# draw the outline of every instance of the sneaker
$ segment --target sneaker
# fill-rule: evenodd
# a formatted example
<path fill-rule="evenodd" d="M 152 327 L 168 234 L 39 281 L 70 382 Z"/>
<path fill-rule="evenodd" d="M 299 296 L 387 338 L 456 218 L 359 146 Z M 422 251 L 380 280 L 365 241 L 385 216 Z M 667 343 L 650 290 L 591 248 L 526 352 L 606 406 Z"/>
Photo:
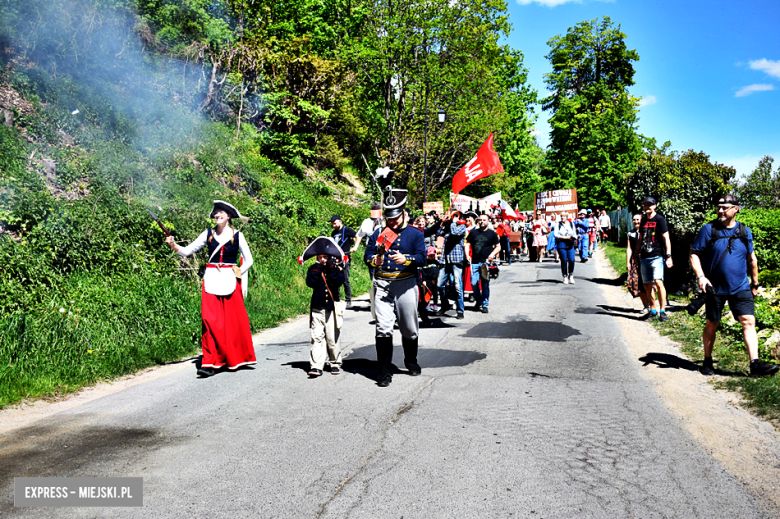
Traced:
<path fill-rule="evenodd" d="M 441 316 L 445 314 L 446 312 L 450 310 L 450 307 L 446 306 L 442 306 L 436 311 L 435 315 L 437 316 Z"/>
<path fill-rule="evenodd" d="M 575 279 L 574 279 L 572 274 L 571 273 L 568 277 L 569 281 L 569 284 L 575 284 Z"/>
<path fill-rule="evenodd" d="M 666 312 L 664 311 L 659 313 L 659 321 L 664 322 L 665 322 L 669 321 L 669 317 L 668 317 Z"/>
<path fill-rule="evenodd" d="M 588 261 L 588 258 L 586 257 L 584 258 L 583 259 L 582 257 L 581 262 L 584 263 Z"/>
<path fill-rule="evenodd" d="M 710 376 L 715 375 L 714 367 L 712 357 L 708 358 L 705 358 L 699 370 L 702 375 L 706 376 Z"/>
<path fill-rule="evenodd" d="M 464 313 L 457 313 L 457 317 L 455 318 L 459 319 L 463 319 L 465 318 Z"/>
<path fill-rule="evenodd" d="M 346 308 L 352 308 L 352 304 L 351 300 L 346 302 Z"/>
<path fill-rule="evenodd" d="M 780 365 L 773 364 L 769 364 L 759 359 L 755 359 L 750 362 L 750 376 L 753 377 L 773 375 L 775 373 L 780 369 Z"/>
<path fill-rule="evenodd" d="M 563 276 L 563 284 L 567 284 L 569 283 L 568 278 L 568 276 Z"/>
<path fill-rule="evenodd" d="M 488 307 L 484 306 L 482 307 L 481 308 L 481 312 L 486 314 L 490 312 L 489 311 Z"/>
<path fill-rule="evenodd" d="M 391 384 L 392 379 L 391 375 L 387 375 L 376 383 L 380 387 L 387 387 Z"/>
<path fill-rule="evenodd" d="M 331 374 L 334 375 L 339 375 L 341 374 L 341 370 L 339 366 L 334 366 L 332 365 L 330 369 Z"/>
<path fill-rule="evenodd" d="M 640 314 L 644 317 L 645 317 L 649 314 L 650 310 L 646 307 L 645 307 L 641 310 Z"/>
<path fill-rule="evenodd" d="M 319 369 L 315 368 L 311 368 L 308 372 L 309 377 L 315 378 L 321 376 L 323 372 Z"/>

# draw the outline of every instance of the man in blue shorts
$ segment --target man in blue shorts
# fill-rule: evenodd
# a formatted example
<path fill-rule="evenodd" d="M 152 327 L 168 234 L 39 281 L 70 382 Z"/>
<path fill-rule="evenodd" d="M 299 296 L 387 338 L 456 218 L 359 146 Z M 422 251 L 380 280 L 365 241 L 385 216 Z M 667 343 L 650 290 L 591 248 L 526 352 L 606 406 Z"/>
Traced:
<path fill-rule="evenodd" d="M 645 215 L 642 217 L 638 231 L 640 235 L 637 245 L 636 257 L 640 258 L 640 266 L 641 274 L 649 301 L 650 307 L 649 318 L 658 318 L 662 321 L 669 321 L 665 311 L 666 305 L 666 293 L 663 281 L 664 277 L 664 266 L 671 269 L 673 265 L 670 240 L 667 222 L 664 217 L 656 213 L 657 201 L 649 196 L 644 198 L 642 202 Z M 657 304 L 653 291 L 654 287 L 657 292 L 658 298 Z"/>
<path fill-rule="evenodd" d="M 750 360 L 750 376 L 772 375 L 777 372 L 780 366 L 766 363 L 758 359 L 758 342 L 754 312 L 754 301 L 758 288 L 758 266 L 753 244 L 753 236 L 751 230 L 735 220 L 740 206 L 735 196 L 726 195 L 718 201 L 718 219 L 704 225 L 699 232 L 691 248 L 690 260 L 700 288 L 706 295 L 705 305 L 706 323 L 703 332 L 704 361 L 699 371 L 704 375 L 715 375 L 712 352 L 717 330 L 725 304 L 727 303 L 734 317 L 742 324 L 744 341 Z"/>

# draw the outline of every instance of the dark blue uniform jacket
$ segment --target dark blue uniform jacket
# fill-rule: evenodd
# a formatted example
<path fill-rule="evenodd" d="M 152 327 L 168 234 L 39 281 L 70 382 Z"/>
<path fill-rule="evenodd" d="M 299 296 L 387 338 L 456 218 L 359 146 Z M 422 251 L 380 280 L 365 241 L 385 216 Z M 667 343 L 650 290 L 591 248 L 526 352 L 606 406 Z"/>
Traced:
<path fill-rule="evenodd" d="M 307 273 L 306 285 L 313 289 L 311 301 L 311 308 L 326 308 L 330 310 L 334 309 L 333 300 L 339 301 L 339 287 L 344 283 L 344 275 L 342 269 L 336 266 L 330 260 L 325 266 L 317 262 L 310 266 Z M 334 299 L 331 299 L 323 279 L 322 273 L 324 273 L 327 284 Z"/>
<path fill-rule="evenodd" d="M 385 253 L 381 267 L 375 269 L 374 276 L 378 278 L 387 278 L 404 279 L 412 276 L 416 277 L 418 268 L 426 265 L 426 251 L 423 232 L 407 224 L 399 231 L 395 231 L 398 236 L 395 241 Z M 365 249 L 364 260 L 369 267 L 374 267 L 373 259 L 376 254 L 376 242 L 382 230 L 378 229 L 370 237 Z M 400 252 L 405 255 L 408 260 L 403 264 L 398 264 L 390 259 L 388 253 Z"/>

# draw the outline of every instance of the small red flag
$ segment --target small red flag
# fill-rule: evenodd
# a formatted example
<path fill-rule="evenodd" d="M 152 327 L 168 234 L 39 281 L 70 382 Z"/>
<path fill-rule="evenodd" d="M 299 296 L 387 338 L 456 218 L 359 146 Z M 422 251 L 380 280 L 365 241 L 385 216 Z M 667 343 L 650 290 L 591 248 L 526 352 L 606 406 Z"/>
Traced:
<path fill-rule="evenodd" d="M 382 233 L 378 237 L 376 242 L 376 246 L 384 251 L 389 250 L 392 245 L 397 238 L 397 234 L 392 231 L 389 227 L 386 227 Z"/>
<path fill-rule="evenodd" d="M 464 188 L 471 183 L 477 180 L 491 175 L 495 173 L 504 171 L 499 159 L 498 155 L 493 148 L 493 134 L 491 133 L 487 139 L 479 149 L 474 157 L 462 168 L 456 174 L 453 179 L 452 190 L 456 195 Z"/>

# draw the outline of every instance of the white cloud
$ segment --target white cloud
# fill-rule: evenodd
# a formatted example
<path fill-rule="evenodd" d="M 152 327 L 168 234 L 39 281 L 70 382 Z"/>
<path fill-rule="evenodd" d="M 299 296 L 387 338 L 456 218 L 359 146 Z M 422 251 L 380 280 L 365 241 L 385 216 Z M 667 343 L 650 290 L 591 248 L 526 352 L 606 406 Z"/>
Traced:
<path fill-rule="evenodd" d="M 534 136 L 538 136 L 542 135 L 542 132 L 537 129 L 532 129 L 534 130 L 530 131 L 530 134 Z"/>
<path fill-rule="evenodd" d="M 646 96 L 642 98 L 639 102 L 639 107 L 655 104 L 657 103 L 657 99 L 655 96 L 649 95 L 651 96 Z"/>
<path fill-rule="evenodd" d="M 775 61 L 764 59 L 754 60 L 749 62 L 749 65 L 752 70 L 760 70 L 766 73 L 766 74 L 780 78 L 780 61 Z"/>
<path fill-rule="evenodd" d="M 757 92 L 768 91 L 775 90 L 775 86 L 771 84 L 753 84 L 742 88 L 736 92 L 735 97 L 742 97 L 750 95 Z"/>
<path fill-rule="evenodd" d="M 766 154 L 776 159 L 775 162 L 775 166 L 780 158 L 780 150 L 776 150 L 776 153 L 768 153 L 761 155 L 746 155 L 742 156 L 721 158 L 722 157 L 711 156 L 711 160 L 728 166 L 734 167 L 737 172 L 737 179 L 742 180 L 754 170 L 755 170 L 761 160 Z"/>

